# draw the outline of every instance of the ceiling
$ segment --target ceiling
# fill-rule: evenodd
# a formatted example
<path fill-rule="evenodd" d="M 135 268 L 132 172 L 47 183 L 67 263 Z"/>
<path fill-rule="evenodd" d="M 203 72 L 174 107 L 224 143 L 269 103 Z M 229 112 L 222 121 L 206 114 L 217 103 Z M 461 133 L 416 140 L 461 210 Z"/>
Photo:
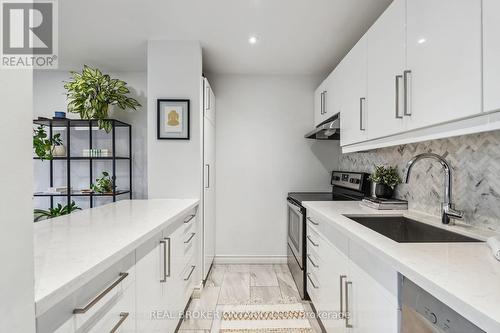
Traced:
<path fill-rule="evenodd" d="M 146 48 L 148 39 L 187 40 L 200 40 L 203 50 L 204 71 L 208 73 L 245 74 L 326 74 L 335 66 L 389 4 L 393 0 L 84 0 L 59 0 L 59 63 L 61 69 L 75 69 L 85 63 L 97 66 L 109 71 L 146 71 Z M 248 43 L 249 35 L 257 35 L 258 41 L 254 46 Z"/>

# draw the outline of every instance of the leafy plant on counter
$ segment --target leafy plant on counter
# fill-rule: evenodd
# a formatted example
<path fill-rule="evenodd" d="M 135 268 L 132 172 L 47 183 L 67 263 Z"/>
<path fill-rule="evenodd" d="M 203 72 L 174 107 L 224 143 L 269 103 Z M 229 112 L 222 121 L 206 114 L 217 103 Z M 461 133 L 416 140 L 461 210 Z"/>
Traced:
<path fill-rule="evenodd" d="M 77 207 L 75 202 L 73 201 L 68 205 L 63 206 L 59 203 L 56 207 L 52 208 L 47 209 L 49 210 L 35 209 L 34 212 L 35 217 L 34 221 L 36 222 L 39 221 L 43 219 L 48 219 L 65 215 L 70 214 L 75 211 L 77 210 L 81 210 L 81 208 Z"/>
<path fill-rule="evenodd" d="M 117 105 L 121 110 L 131 109 L 136 110 L 136 108 L 141 106 L 138 101 L 133 98 L 127 96 L 130 92 L 125 81 L 117 79 L 112 79 L 108 74 L 103 74 L 100 70 L 84 65 L 82 73 L 71 71 L 71 81 L 65 82 L 64 87 L 67 91 L 68 107 L 68 112 L 78 113 L 81 119 L 85 119 L 89 120 L 94 119 L 98 120 L 98 125 L 99 129 L 104 129 L 108 134 L 112 128 L 112 123 L 108 119 L 108 113 L 109 105 Z"/>
<path fill-rule="evenodd" d="M 34 133 L 33 138 L 33 147 L 36 155 L 42 160 L 53 160 L 53 147 L 55 146 L 62 145 L 62 141 L 60 137 L 60 133 L 56 134 L 51 138 L 49 138 L 45 130 L 43 125 L 39 125 L 36 129 L 33 129 Z"/>
<path fill-rule="evenodd" d="M 93 191 L 97 193 L 109 193 L 113 191 L 113 180 L 110 176 L 108 172 L 104 171 L 103 173 L 102 171 L 102 177 L 96 179 L 96 183 L 91 185 L 92 192 Z"/>
<path fill-rule="evenodd" d="M 375 167 L 375 171 L 370 175 L 369 180 L 373 182 L 378 184 L 382 184 L 386 185 L 392 189 L 394 189 L 397 185 L 401 183 L 402 181 L 400 177 L 396 168 L 391 166 L 387 167 L 381 165 Z"/>

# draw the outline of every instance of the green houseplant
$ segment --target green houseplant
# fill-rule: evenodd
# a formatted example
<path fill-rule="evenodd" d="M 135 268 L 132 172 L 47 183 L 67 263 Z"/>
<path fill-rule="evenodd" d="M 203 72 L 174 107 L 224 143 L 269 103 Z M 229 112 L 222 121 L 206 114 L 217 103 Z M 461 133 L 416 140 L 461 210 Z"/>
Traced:
<path fill-rule="evenodd" d="M 391 166 L 387 167 L 381 165 L 375 167 L 375 171 L 370 175 L 369 180 L 372 181 L 372 196 L 380 198 L 392 198 L 395 187 L 402 182 L 400 177 L 396 168 Z"/>
<path fill-rule="evenodd" d="M 96 183 L 91 184 L 91 190 L 97 193 L 109 193 L 113 191 L 113 180 L 111 176 L 110 176 L 108 172 L 104 171 L 103 173 L 102 171 L 102 177 L 96 179 Z"/>
<path fill-rule="evenodd" d="M 35 154 L 42 160 L 49 160 L 53 159 L 54 147 L 62 145 L 62 141 L 60 137 L 60 133 L 56 134 L 51 138 L 49 138 L 43 126 L 39 125 L 36 129 L 33 129 L 34 132 L 33 137 L 33 146 Z"/>
<path fill-rule="evenodd" d="M 69 214 L 77 210 L 81 210 L 81 208 L 77 207 L 75 202 L 73 201 L 68 205 L 63 206 L 59 203 L 56 207 L 52 208 L 47 209 L 49 210 L 35 209 L 34 212 L 35 217 L 34 221 L 36 222 L 39 221 L 43 219 L 48 219 L 52 218 Z"/>
<path fill-rule="evenodd" d="M 117 105 L 121 110 L 131 109 L 136 110 L 137 107 L 141 106 L 138 101 L 133 98 L 127 96 L 130 92 L 127 86 L 127 83 L 121 80 L 111 78 L 108 74 L 103 74 L 100 70 L 84 65 L 82 72 L 71 72 L 71 80 L 64 83 L 64 87 L 67 91 L 68 107 L 68 112 L 78 113 L 81 119 L 96 119 L 98 122 L 98 127 L 109 133 L 112 128 L 112 123 L 108 120 L 108 110 L 110 105 Z"/>

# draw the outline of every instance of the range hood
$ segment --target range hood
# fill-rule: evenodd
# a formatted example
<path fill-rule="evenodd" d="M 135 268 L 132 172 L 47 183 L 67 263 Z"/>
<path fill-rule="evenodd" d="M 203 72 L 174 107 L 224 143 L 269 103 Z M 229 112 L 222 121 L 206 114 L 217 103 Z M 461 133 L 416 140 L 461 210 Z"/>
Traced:
<path fill-rule="evenodd" d="M 340 140 L 340 113 L 337 113 L 320 124 L 313 130 L 307 133 L 304 137 L 309 139 L 324 140 Z"/>

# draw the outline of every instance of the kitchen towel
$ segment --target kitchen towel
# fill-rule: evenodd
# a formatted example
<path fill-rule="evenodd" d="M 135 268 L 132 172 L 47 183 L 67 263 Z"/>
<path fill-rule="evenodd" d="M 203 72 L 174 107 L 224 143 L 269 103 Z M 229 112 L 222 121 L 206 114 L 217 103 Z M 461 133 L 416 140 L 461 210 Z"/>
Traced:
<path fill-rule="evenodd" d="M 494 236 L 496 237 L 492 237 L 488 238 L 487 243 L 490 247 L 492 250 L 493 254 L 496 259 L 500 261 L 500 236 Z"/>

